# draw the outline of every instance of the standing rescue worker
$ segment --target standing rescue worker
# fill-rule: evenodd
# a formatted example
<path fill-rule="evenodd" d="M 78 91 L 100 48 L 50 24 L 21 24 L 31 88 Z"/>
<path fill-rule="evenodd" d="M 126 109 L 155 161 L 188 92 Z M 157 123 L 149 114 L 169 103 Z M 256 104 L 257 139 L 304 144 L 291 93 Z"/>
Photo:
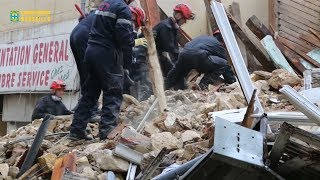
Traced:
<path fill-rule="evenodd" d="M 142 8 L 136 7 L 130 7 L 133 16 L 132 17 L 132 21 L 135 28 L 134 28 L 136 36 L 135 45 L 133 49 L 133 62 L 132 67 L 130 71 L 130 76 L 137 86 L 134 86 L 138 89 L 135 89 L 137 97 L 134 97 L 141 101 L 147 99 L 151 94 L 152 96 L 152 87 L 150 79 L 148 74 L 147 55 L 147 40 L 144 38 L 137 38 L 143 36 L 142 34 L 138 35 L 138 31 L 140 27 L 144 24 L 146 17 L 144 12 Z M 130 92 L 129 88 L 127 86 L 127 92 Z"/>
<path fill-rule="evenodd" d="M 200 36 L 187 43 L 184 48 L 179 55 L 179 58 L 172 69 L 168 74 L 166 82 L 166 88 L 172 88 L 176 83 L 181 83 L 190 71 L 190 70 L 194 69 L 201 73 L 205 73 L 199 85 L 203 90 L 207 89 L 208 85 L 214 83 L 219 77 L 222 74 L 226 83 L 229 84 L 234 83 L 236 80 L 232 70 L 227 61 L 227 53 L 222 43 L 218 41 L 216 37 L 210 36 Z M 214 33 L 221 41 L 223 41 L 219 34 L 221 33 Z"/>
<path fill-rule="evenodd" d="M 62 99 L 66 85 L 62 80 L 54 80 L 50 86 L 51 92 L 49 95 L 43 97 L 38 101 L 32 114 L 32 121 L 36 119 L 40 119 L 45 117 L 45 115 L 50 114 L 55 116 L 64 115 L 68 115 L 72 114 L 72 112 L 68 110 L 64 104 L 63 105 Z"/>
<path fill-rule="evenodd" d="M 132 21 L 134 33 L 135 41 L 135 46 L 133 49 L 133 59 L 132 64 L 127 71 L 125 69 L 125 75 L 123 93 L 126 94 L 130 94 L 130 88 L 133 84 L 137 83 L 137 79 L 135 77 L 138 74 L 140 74 L 140 68 L 139 70 L 140 65 L 140 61 L 136 58 L 137 51 L 141 51 L 145 53 L 146 55 L 147 45 L 147 40 L 144 38 L 138 38 L 138 32 L 140 27 L 144 24 L 145 20 L 145 15 L 144 11 L 140 7 L 136 7 L 130 6 L 130 8 L 132 15 Z M 135 79 L 131 79 L 134 77 Z"/>
<path fill-rule="evenodd" d="M 90 114 L 90 109 L 95 105 L 99 93 L 103 90 L 103 103 L 101 119 L 99 129 L 100 140 L 106 139 L 108 135 L 117 125 L 117 120 L 119 113 L 121 104 L 123 99 L 122 95 L 123 85 L 123 66 L 125 65 L 130 66 L 132 59 L 132 49 L 134 45 L 134 40 L 133 29 L 131 21 L 131 13 L 128 5 L 133 0 L 104 0 L 99 6 L 94 15 L 87 48 L 85 55 L 85 62 L 88 68 L 88 72 L 89 74 L 86 80 L 87 81 L 82 88 L 82 96 L 78 103 L 79 105 L 75 112 L 73 121 L 71 125 L 69 138 L 73 140 L 79 140 L 83 139 L 87 140 L 92 139 L 86 135 L 86 128 Z"/>
<path fill-rule="evenodd" d="M 174 7 L 173 12 L 173 17 L 170 17 L 164 20 L 163 20 L 153 28 L 153 31 L 156 37 L 155 36 L 155 41 L 159 59 L 162 71 L 164 77 L 166 77 L 168 72 L 173 67 L 173 63 L 178 60 L 179 48 L 177 38 L 177 34 L 179 29 L 181 25 L 185 24 L 188 20 L 192 20 L 195 18 L 195 14 L 194 14 L 189 6 L 185 4 L 178 4 Z M 166 57 L 166 52 L 169 53 L 170 57 L 172 61 Z"/>
<path fill-rule="evenodd" d="M 89 37 L 90 29 L 92 25 L 95 9 L 96 11 L 97 7 L 103 0 L 96 0 L 94 5 L 89 14 L 85 17 L 80 16 L 78 25 L 74 28 L 70 35 L 70 46 L 74 56 L 80 78 L 80 88 L 84 85 L 86 78 L 88 75 L 87 68 L 85 65 L 84 60 L 85 52 L 86 50 Z M 91 116 L 92 118 L 98 115 L 98 103 L 96 103 L 96 104 L 91 110 Z M 74 108 L 75 110 L 78 106 L 78 105 Z"/>

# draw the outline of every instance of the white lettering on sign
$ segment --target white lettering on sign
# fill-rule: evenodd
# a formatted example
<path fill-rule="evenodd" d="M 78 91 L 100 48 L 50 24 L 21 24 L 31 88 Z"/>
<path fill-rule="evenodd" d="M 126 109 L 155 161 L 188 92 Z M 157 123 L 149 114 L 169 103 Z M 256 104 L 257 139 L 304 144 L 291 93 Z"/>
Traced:
<path fill-rule="evenodd" d="M 60 79 L 65 81 L 67 85 L 67 90 L 77 90 L 77 85 L 76 78 L 77 74 L 77 70 L 73 55 L 70 49 L 69 40 L 69 34 L 61 35 L 16 42 L 12 44 L 0 44 L 0 93 L 32 92 L 43 91 L 49 91 L 50 84 L 53 80 Z"/>

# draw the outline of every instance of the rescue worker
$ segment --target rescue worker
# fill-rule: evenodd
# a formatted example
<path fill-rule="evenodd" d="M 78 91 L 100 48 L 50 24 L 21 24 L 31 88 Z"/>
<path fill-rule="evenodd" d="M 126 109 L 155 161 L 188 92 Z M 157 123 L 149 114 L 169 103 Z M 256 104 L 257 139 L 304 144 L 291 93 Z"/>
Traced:
<path fill-rule="evenodd" d="M 97 7 L 103 0 L 94 0 L 94 5 L 89 14 L 84 17 L 80 16 L 78 25 L 74 28 L 70 35 L 70 46 L 74 56 L 80 78 L 80 86 L 81 88 L 84 84 L 87 76 L 88 76 L 87 69 L 84 63 L 84 59 L 85 53 L 86 50 L 89 37 L 90 29 L 92 25 L 95 9 L 96 11 Z M 99 113 L 98 107 L 98 103 L 96 103 L 96 104 L 91 110 L 91 118 L 89 119 L 96 119 Z M 74 111 L 78 106 L 78 105 L 73 109 Z"/>
<path fill-rule="evenodd" d="M 133 62 L 132 67 L 130 71 L 130 76 L 132 80 L 133 80 L 135 85 L 133 89 L 135 93 L 131 93 L 129 88 L 127 84 L 127 89 L 126 91 L 129 95 L 129 93 L 134 96 L 140 101 L 145 100 L 152 95 L 152 87 L 150 79 L 148 74 L 147 55 L 147 41 L 144 37 L 143 39 L 143 34 L 138 35 L 139 27 L 140 27 L 144 24 L 146 17 L 144 12 L 142 8 L 136 7 L 130 7 L 132 14 L 132 21 L 135 28 L 134 28 L 136 35 L 135 46 L 133 49 Z"/>
<path fill-rule="evenodd" d="M 155 35 L 155 39 L 159 60 L 161 66 L 162 72 L 164 77 L 166 77 L 168 72 L 173 67 L 173 63 L 178 59 L 179 49 L 177 39 L 177 34 L 180 27 L 181 26 L 187 22 L 187 20 L 193 20 L 195 17 L 195 15 L 187 4 L 178 4 L 174 7 L 173 12 L 173 17 L 170 17 L 162 21 L 153 28 L 153 31 Z M 166 52 L 168 53 L 172 61 L 166 56 Z"/>
<path fill-rule="evenodd" d="M 66 108 L 67 107 L 63 104 L 62 99 L 66 85 L 62 80 L 54 80 L 50 86 L 51 92 L 50 94 L 43 97 L 38 101 L 32 114 L 32 121 L 36 119 L 44 118 L 46 114 L 50 114 L 55 116 L 64 115 L 68 115 L 72 114 L 72 112 Z"/>
<path fill-rule="evenodd" d="M 214 36 L 201 36 L 194 39 L 186 44 L 184 48 L 179 55 L 179 58 L 172 69 L 168 74 L 166 82 L 166 88 L 170 88 L 177 84 L 181 83 L 190 71 L 190 70 L 194 69 L 201 73 L 205 74 L 201 81 L 199 85 L 202 90 L 207 89 L 209 84 L 214 83 L 219 77 L 222 73 L 226 84 L 233 84 L 236 80 L 232 70 L 227 61 L 227 53 L 223 45 L 223 41 L 220 33 L 215 33 Z M 220 42 L 217 40 L 220 39 Z"/>
<path fill-rule="evenodd" d="M 145 16 L 146 18 L 144 11 L 139 7 L 135 7 L 131 6 L 128 8 L 130 8 L 132 15 L 132 21 L 134 33 L 135 41 L 135 46 L 133 49 L 133 59 L 132 64 L 127 71 L 126 69 L 125 72 L 124 84 L 123 93 L 126 94 L 131 94 L 130 89 L 130 87 L 136 83 L 137 83 L 137 79 L 134 77 L 140 74 L 140 61 L 137 59 L 136 54 L 137 51 L 143 51 L 146 55 L 147 45 L 147 41 L 144 37 L 138 38 L 138 34 L 139 28 L 143 25 L 145 21 Z M 135 78 L 135 80 L 133 79 L 131 78 Z"/>
<path fill-rule="evenodd" d="M 133 27 L 131 21 L 131 13 L 128 5 L 133 0 L 104 0 L 99 6 L 95 13 L 89 37 L 88 46 L 85 55 L 85 63 L 88 68 L 88 75 L 86 82 L 82 88 L 82 96 L 79 101 L 79 107 L 76 109 L 70 131 L 69 139 L 74 140 L 88 140 L 93 139 L 86 135 L 86 128 L 90 114 L 90 110 L 95 104 L 101 91 L 103 91 L 103 102 L 101 118 L 99 129 L 100 140 L 105 140 L 110 132 L 117 126 L 117 120 L 119 113 L 121 104 L 123 99 L 122 95 L 123 85 L 123 66 L 131 66 L 132 56 L 132 49 L 134 45 Z"/>

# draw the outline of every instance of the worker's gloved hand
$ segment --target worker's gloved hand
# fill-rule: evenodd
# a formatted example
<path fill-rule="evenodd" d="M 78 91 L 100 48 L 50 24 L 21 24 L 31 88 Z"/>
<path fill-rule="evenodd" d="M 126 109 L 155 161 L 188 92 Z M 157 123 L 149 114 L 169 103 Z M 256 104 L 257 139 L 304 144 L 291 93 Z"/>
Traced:
<path fill-rule="evenodd" d="M 139 45 L 146 47 L 148 46 L 147 41 L 145 38 L 137 38 L 139 39 L 135 39 L 135 46 L 141 46 Z"/>

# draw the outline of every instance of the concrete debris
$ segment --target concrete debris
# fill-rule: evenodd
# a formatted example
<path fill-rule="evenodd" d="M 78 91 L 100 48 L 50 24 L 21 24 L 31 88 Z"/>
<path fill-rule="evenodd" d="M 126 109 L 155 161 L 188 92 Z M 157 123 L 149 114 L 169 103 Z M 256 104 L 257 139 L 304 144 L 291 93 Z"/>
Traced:
<path fill-rule="evenodd" d="M 56 155 L 51 153 L 46 153 L 48 154 L 45 154 L 38 158 L 38 160 L 40 167 L 46 170 L 47 171 L 52 170 L 54 165 L 57 158 L 57 156 Z"/>
<path fill-rule="evenodd" d="M 120 158 L 113 155 L 112 151 L 108 149 L 103 149 L 105 150 L 98 150 L 92 153 L 90 156 L 92 156 L 95 162 L 99 168 L 106 171 L 121 172 L 127 172 L 127 171 L 129 167 L 129 162 L 126 161 Z"/>
<path fill-rule="evenodd" d="M 109 180 L 107 174 L 108 174 L 106 171 L 105 173 L 99 174 L 97 177 L 98 180 Z M 124 179 L 120 174 L 116 174 L 116 179 L 114 180 L 124 180 Z"/>
<path fill-rule="evenodd" d="M 181 134 L 181 138 L 183 143 L 190 141 L 196 141 L 200 139 L 201 138 L 199 134 L 196 132 L 192 130 L 187 130 Z"/>
<path fill-rule="evenodd" d="M 0 164 L 0 173 L 2 176 L 2 177 L 6 179 L 9 173 L 9 165 L 5 163 L 4 164 Z"/>
<path fill-rule="evenodd" d="M 156 126 L 155 126 L 153 122 L 147 122 L 144 127 L 144 135 L 145 135 L 149 137 L 151 136 L 151 134 L 155 133 L 159 133 L 161 132 L 159 128 Z"/>
<path fill-rule="evenodd" d="M 119 121 L 128 125 L 122 131 L 118 141 L 110 141 L 102 142 L 97 141 L 99 130 L 99 123 L 89 123 L 87 128 L 96 139 L 92 142 L 72 142 L 62 135 L 49 136 L 45 138 L 41 147 L 43 154 L 39 163 L 43 168 L 44 164 L 50 168 L 55 159 L 63 156 L 72 151 L 77 151 L 77 173 L 83 177 L 90 179 L 106 179 L 107 171 L 123 173 L 128 171 L 129 166 L 129 162 L 122 158 L 111 154 L 118 143 L 121 143 L 131 149 L 143 154 L 143 159 L 139 167 L 142 171 L 157 155 L 162 148 L 165 147 L 171 150 L 161 166 L 166 167 L 174 163 L 181 164 L 186 162 L 205 153 L 213 144 L 214 125 L 211 118 L 210 113 L 225 110 L 244 108 L 247 104 L 238 81 L 228 86 L 222 85 L 218 89 L 202 91 L 188 89 L 184 90 L 174 91 L 169 90 L 165 92 L 167 100 L 167 111 L 161 114 L 156 109 L 151 112 L 150 116 L 143 126 L 142 133 L 135 130 L 156 98 L 152 95 L 148 100 L 140 102 L 128 95 L 124 95 L 124 99 L 119 117 Z M 254 85 L 257 89 L 259 94 L 259 98 L 266 111 L 295 111 L 295 109 L 285 97 L 277 92 L 277 88 L 284 84 L 290 84 L 293 86 L 299 86 L 301 82 L 300 79 L 282 70 L 277 70 L 272 73 L 257 71 L 251 75 Z M 43 120 L 36 120 L 29 124 L 0 138 L 0 161 L 1 165 L 10 168 L 2 173 L 13 179 L 17 174 L 19 170 L 18 165 L 19 160 L 23 154 L 31 144 L 33 140 L 24 140 L 22 139 L 34 137 L 42 121 Z M 64 133 L 69 131 L 73 116 L 59 116 L 50 121 L 48 129 L 48 134 L 55 133 Z M 8 145 L 8 142 L 13 142 L 18 140 L 21 141 Z M 124 179 L 118 173 L 117 179 Z"/>
<path fill-rule="evenodd" d="M 268 81 L 269 85 L 273 88 L 277 90 L 278 90 L 284 85 L 288 85 L 292 87 L 302 86 L 302 80 L 298 77 L 296 75 L 292 74 L 287 71 L 283 69 L 277 69 L 273 71 L 272 74 L 271 78 Z"/>
<path fill-rule="evenodd" d="M 17 175 L 19 172 L 19 168 L 14 166 L 10 166 L 8 175 L 14 179 L 15 179 Z"/>
<path fill-rule="evenodd" d="M 169 132 L 161 132 L 163 133 L 159 133 L 153 134 L 151 136 L 151 142 L 153 150 L 159 151 L 163 148 L 165 147 L 170 150 L 181 149 L 183 146 L 182 142 L 174 136 Z"/>

